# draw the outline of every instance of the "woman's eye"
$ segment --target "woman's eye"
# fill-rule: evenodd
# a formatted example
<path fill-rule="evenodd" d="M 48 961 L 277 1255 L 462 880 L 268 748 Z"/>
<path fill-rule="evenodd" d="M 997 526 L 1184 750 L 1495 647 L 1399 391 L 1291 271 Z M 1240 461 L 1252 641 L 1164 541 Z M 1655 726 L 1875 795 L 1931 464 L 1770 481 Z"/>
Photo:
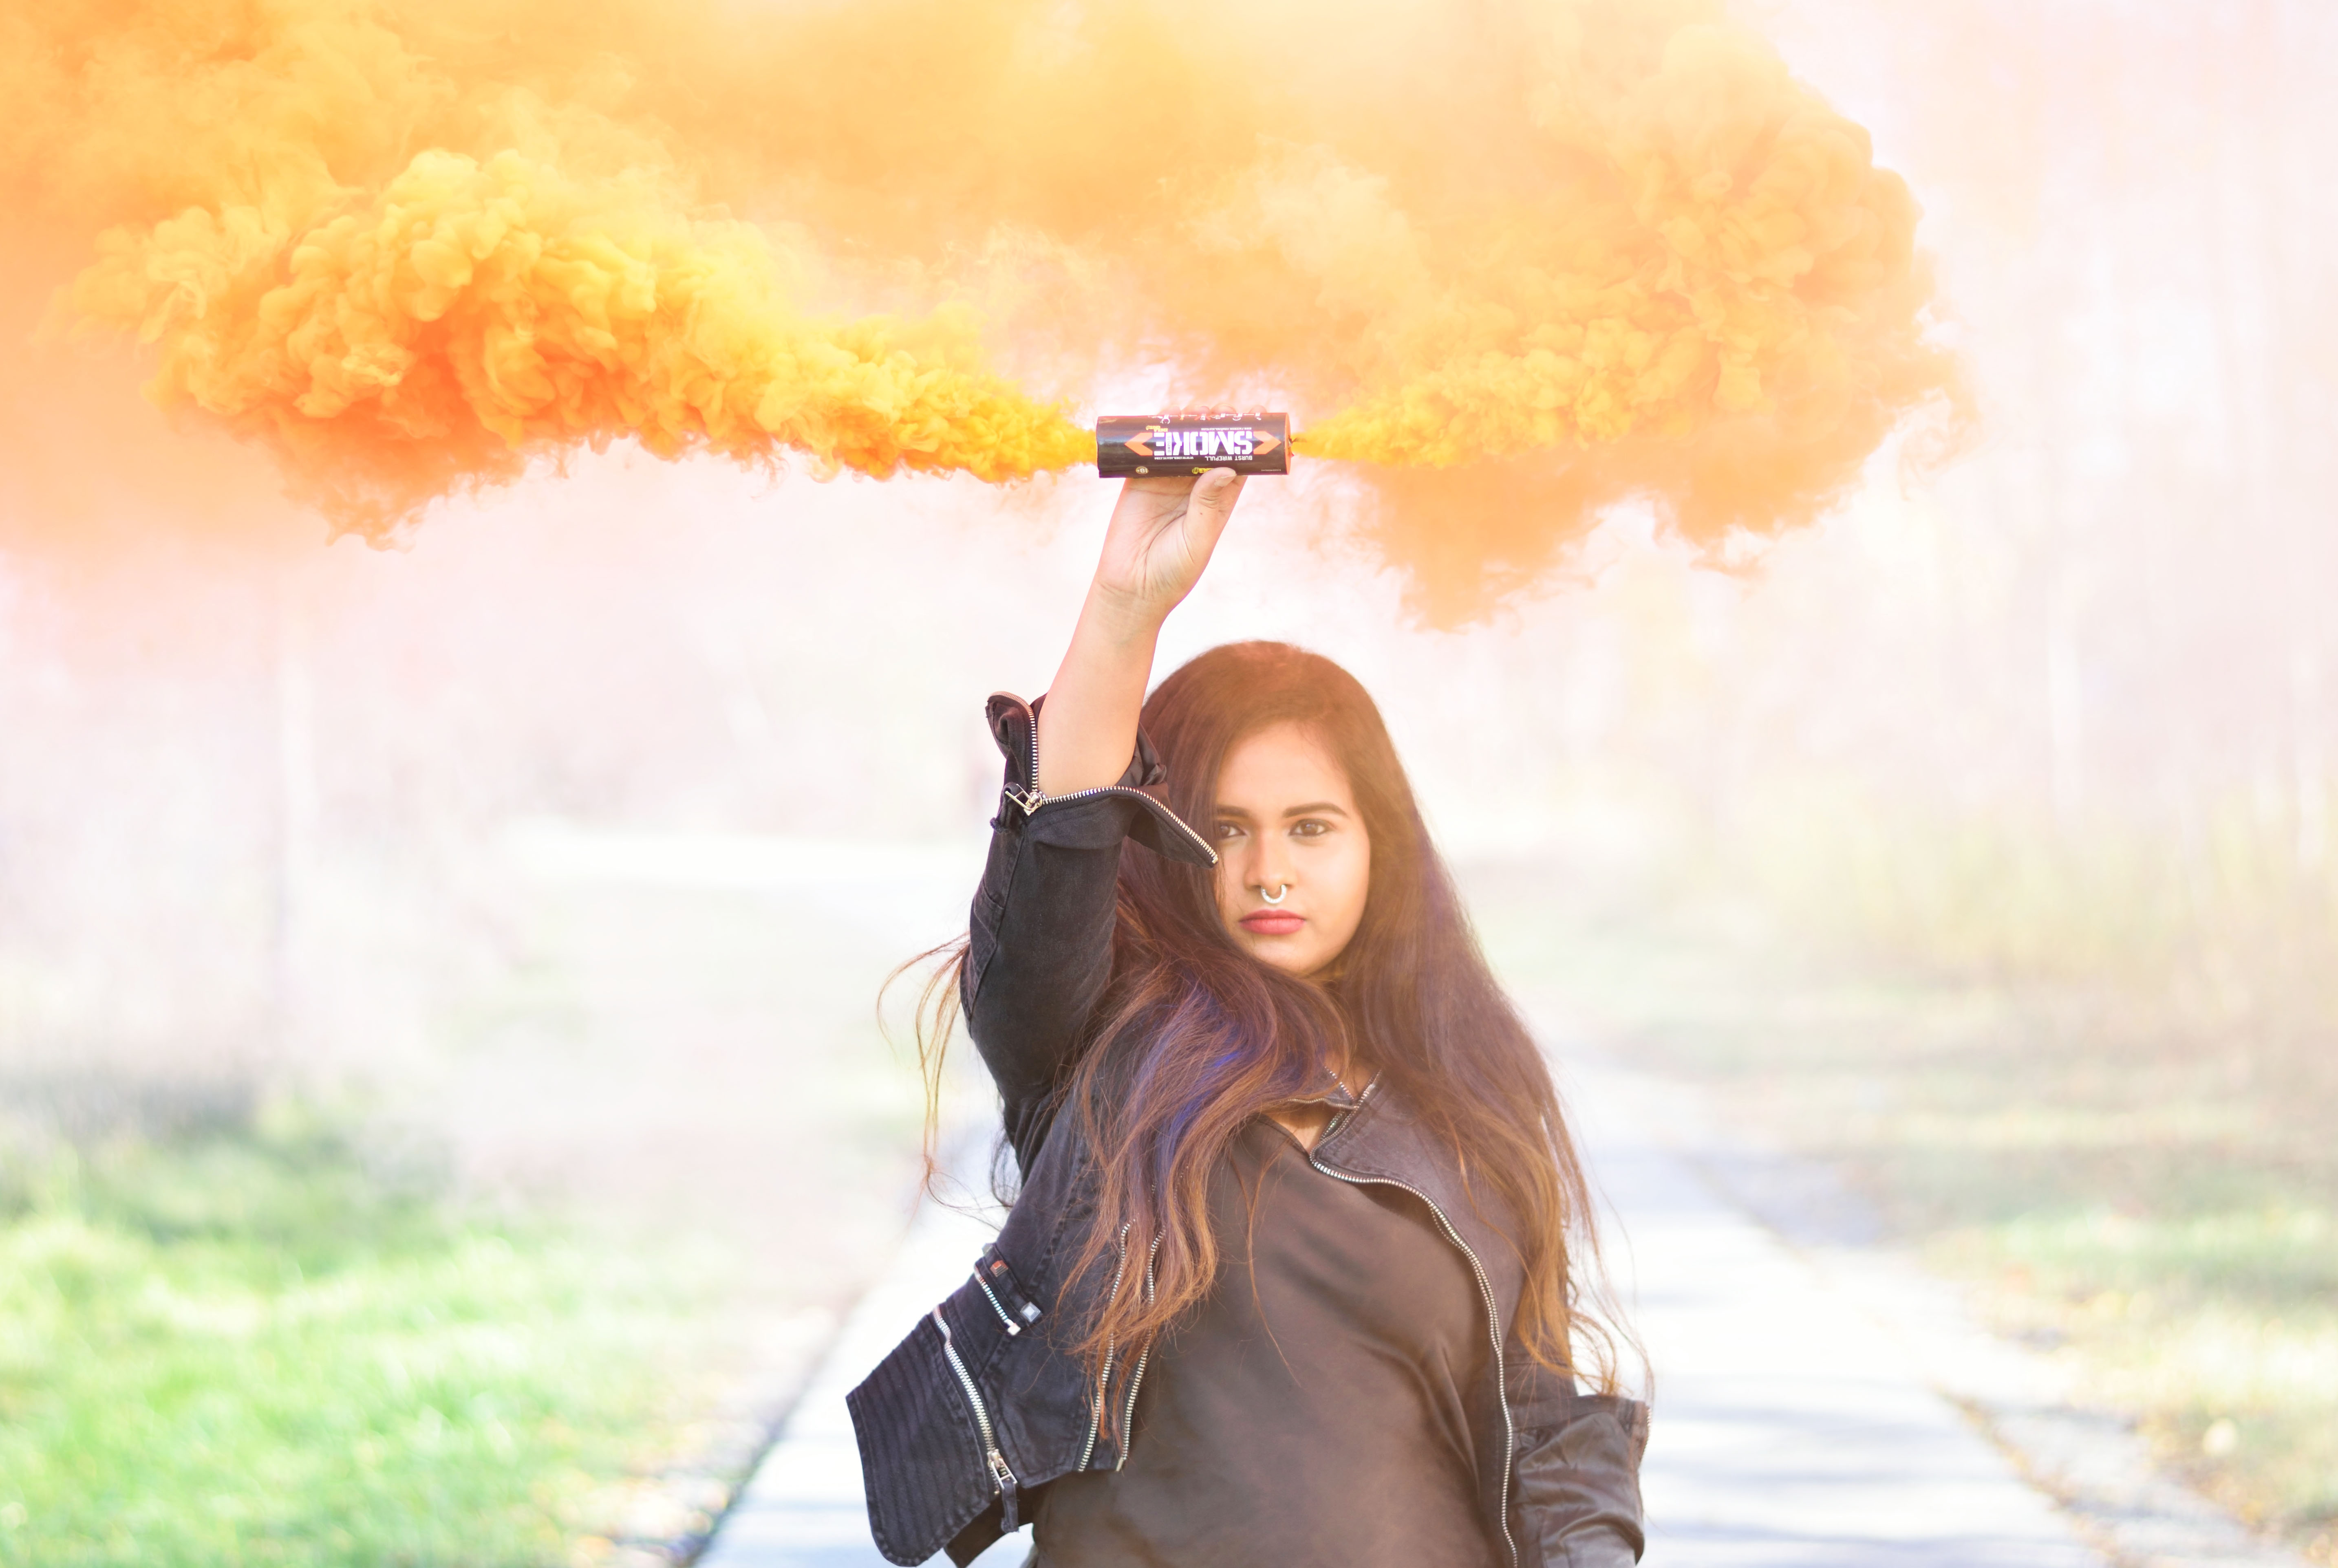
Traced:
<path fill-rule="evenodd" d="M 1319 819 L 1303 819 L 1292 826 L 1292 831 L 1294 836 L 1308 838 L 1319 837 L 1330 831 L 1330 825 Z"/>
<path fill-rule="evenodd" d="M 1228 821 L 1221 821 L 1216 826 L 1216 836 L 1221 841 L 1242 836 L 1243 830 L 1239 824 Z"/>

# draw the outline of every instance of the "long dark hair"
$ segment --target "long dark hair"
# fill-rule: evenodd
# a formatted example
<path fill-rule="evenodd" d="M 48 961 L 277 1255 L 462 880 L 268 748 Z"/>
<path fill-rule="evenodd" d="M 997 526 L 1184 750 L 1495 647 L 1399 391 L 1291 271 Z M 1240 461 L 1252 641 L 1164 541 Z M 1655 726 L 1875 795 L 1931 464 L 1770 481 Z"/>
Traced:
<path fill-rule="evenodd" d="M 1371 847 L 1370 889 L 1361 925 L 1327 978 L 1298 978 L 1257 961 L 1223 929 L 1211 870 L 1127 848 L 1121 857 L 1112 975 L 1088 1044 L 1060 1089 L 1061 1106 L 1092 1146 L 1099 1170 L 1098 1214 L 1072 1272 L 1107 1267 L 1124 1244 L 1132 1267 L 1078 1347 L 1093 1371 L 1115 1346 L 1124 1357 L 1158 1338 L 1209 1291 L 1223 1242 L 1208 1221 L 1207 1184 L 1235 1137 L 1255 1115 L 1320 1087 L 1322 1063 L 1361 1054 L 1457 1161 L 1475 1200 L 1492 1200 L 1525 1269 L 1515 1321 L 1529 1356 L 1606 1390 L 1616 1385 L 1616 1333 L 1600 1286 L 1594 1208 L 1546 1061 L 1486 962 L 1376 705 L 1353 676 L 1329 660 L 1282 642 L 1248 642 L 1211 649 L 1163 680 L 1144 706 L 1142 722 L 1168 771 L 1168 804 L 1187 822 L 1210 834 L 1221 766 L 1238 740 L 1286 722 L 1307 730 L 1342 765 Z M 946 1001 L 920 1013 L 920 1045 L 934 1086 L 949 1018 Z M 928 989 L 928 999 L 956 976 L 953 964 Z M 1138 1288 L 1151 1257 L 1151 1290 Z"/>

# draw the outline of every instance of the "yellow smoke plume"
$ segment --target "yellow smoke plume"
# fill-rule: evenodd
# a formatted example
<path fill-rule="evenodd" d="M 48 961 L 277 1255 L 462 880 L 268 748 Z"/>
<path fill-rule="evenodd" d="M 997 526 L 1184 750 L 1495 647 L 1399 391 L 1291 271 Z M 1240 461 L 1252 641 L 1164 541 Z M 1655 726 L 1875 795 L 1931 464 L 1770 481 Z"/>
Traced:
<path fill-rule="evenodd" d="M 1700 544 L 1814 516 L 1911 411 L 1954 402 L 1953 368 L 1930 339 L 1913 200 L 1868 143 L 1713 0 L 1488 0 L 1471 6 L 1142 0 L 861 0 L 854 5 L 711 0 L 57 0 L 0 23 L 0 90 L 19 111 L 0 134 L 0 169 L 27 254 L 71 259 L 47 330 L 145 345 L 154 402 L 268 446 L 300 494 L 348 527 L 384 535 L 448 489 L 512 477 L 532 457 L 614 440 L 830 472 L 955 471 L 1008 480 L 1086 461 L 1084 413 L 1103 374 L 1166 365 L 1186 396 L 1292 407 L 1304 454 L 1345 461 L 1380 546 L 1444 617 L 1534 577 L 1610 503 L 1640 496 Z"/>

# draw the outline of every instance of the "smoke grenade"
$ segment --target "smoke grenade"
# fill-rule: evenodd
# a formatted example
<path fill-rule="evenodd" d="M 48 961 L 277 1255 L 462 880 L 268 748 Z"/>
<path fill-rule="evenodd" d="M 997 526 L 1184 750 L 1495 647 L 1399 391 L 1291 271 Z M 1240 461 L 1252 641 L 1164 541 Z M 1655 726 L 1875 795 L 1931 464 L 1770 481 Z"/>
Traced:
<path fill-rule="evenodd" d="M 1288 416 L 1278 412 L 1223 416 L 1104 416 L 1096 421 L 1097 470 L 1100 477 L 1199 475 L 1222 466 L 1243 475 L 1283 475 L 1289 472 L 1290 436 Z"/>

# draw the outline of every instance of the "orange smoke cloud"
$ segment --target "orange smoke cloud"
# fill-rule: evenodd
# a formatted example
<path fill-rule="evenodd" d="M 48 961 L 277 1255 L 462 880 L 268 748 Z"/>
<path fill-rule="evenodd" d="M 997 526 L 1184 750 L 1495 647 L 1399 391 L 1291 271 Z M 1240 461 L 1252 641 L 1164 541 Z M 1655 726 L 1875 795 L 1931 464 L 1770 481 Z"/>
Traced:
<path fill-rule="evenodd" d="M 1455 9 L 1114 0 L 869 0 L 849 6 L 536 0 L 62 1 L 2 24 L 0 85 L 25 111 L 0 136 L 0 174 L 38 235 L 83 237 L 51 329 L 136 339 L 151 356 L 155 402 L 271 448 L 299 494 L 360 532 L 387 534 L 449 488 L 511 478 L 531 456 L 613 440 L 838 472 L 958 471 L 1007 480 L 1086 461 L 1088 438 L 1070 416 L 1102 373 L 1165 362 L 1194 397 L 1287 403 L 1302 417 L 1301 452 L 1345 462 L 1375 500 L 1370 527 L 1440 616 L 1534 576 L 1612 502 L 1643 496 L 1697 543 L 1804 522 L 1842 491 L 1897 424 L 1954 391 L 1951 366 L 1928 340 L 1913 201 L 1847 122 L 1710 0 L 1538 0 Z"/>

